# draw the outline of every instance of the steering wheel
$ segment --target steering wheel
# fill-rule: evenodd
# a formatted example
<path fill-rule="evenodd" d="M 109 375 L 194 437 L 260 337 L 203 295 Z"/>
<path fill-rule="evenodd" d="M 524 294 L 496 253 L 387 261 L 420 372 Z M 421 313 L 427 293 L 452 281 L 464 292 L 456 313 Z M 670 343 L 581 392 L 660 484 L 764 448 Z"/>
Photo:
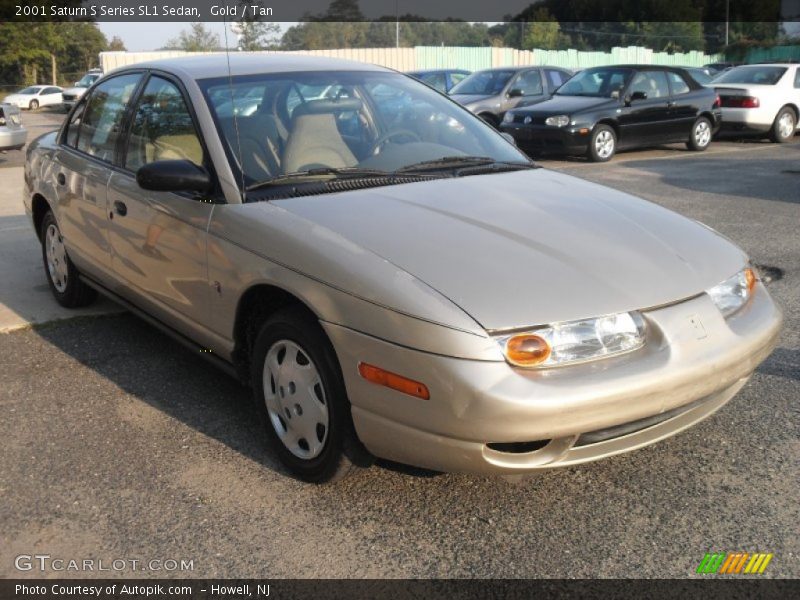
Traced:
<path fill-rule="evenodd" d="M 369 152 L 370 155 L 376 155 L 381 147 L 393 138 L 403 136 L 408 138 L 412 138 L 412 141 L 420 142 L 421 140 L 420 136 L 416 133 L 407 129 L 395 129 L 389 131 L 378 137 L 378 138 L 373 144 Z"/>

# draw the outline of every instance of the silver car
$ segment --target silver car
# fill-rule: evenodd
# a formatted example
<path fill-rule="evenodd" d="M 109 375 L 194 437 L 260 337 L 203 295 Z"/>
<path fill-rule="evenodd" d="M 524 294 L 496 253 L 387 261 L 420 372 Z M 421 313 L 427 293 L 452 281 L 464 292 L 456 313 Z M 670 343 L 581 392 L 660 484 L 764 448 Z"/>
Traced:
<path fill-rule="evenodd" d="M 507 112 L 513 108 L 528 106 L 546 100 L 564 83 L 572 77 L 572 72 L 558 67 L 539 66 L 529 67 L 504 67 L 482 70 L 473 73 L 452 88 L 449 92 L 452 98 L 495 127 L 499 126 Z"/>
<path fill-rule="evenodd" d="M 75 107 L 60 130 L 37 139 L 27 151 L 24 202 L 41 245 L 49 284 L 57 301 L 70 308 L 90 303 L 99 289 L 251 386 L 266 439 L 289 470 L 306 481 L 330 481 L 379 457 L 436 470 L 516 475 L 593 460 L 646 446 L 705 419 L 731 399 L 775 346 L 782 317 L 743 251 L 708 227 L 632 196 L 537 167 L 486 123 L 429 87 L 399 73 L 363 64 L 310 57 L 233 55 L 188 57 L 137 65 L 107 74 Z M 224 101 L 260 93 L 259 109 L 245 116 L 224 108 Z"/>
<path fill-rule="evenodd" d="M 22 123 L 19 108 L 13 105 L 5 103 L 0 103 L 0 151 L 15 150 L 21 149 L 25 145 L 27 138 L 27 131 Z"/>

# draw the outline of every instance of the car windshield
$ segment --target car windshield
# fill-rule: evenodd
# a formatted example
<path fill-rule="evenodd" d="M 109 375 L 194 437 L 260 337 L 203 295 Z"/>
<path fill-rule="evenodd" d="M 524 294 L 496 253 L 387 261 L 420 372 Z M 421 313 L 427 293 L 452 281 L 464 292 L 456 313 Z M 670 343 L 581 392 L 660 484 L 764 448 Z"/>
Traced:
<path fill-rule="evenodd" d="M 619 96 L 628 84 L 633 74 L 632 69 L 622 68 L 602 68 L 582 71 L 571 78 L 556 91 L 556 95 L 567 96 L 585 96 L 610 98 Z"/>
<path fill-rule="evenodd" d="M 450 94 L 453 95 L 496 95 L 502 92 L 506 85 L 516 72 L 512 70 L 488 70 L 474 73 L 463 80 L 452 88 Z"/>
<path fill-rule="evenodd" d="M 747 84 L 776 85 L 781 78 L 788 69 L 784 67 L 740 66 L 729 70 L 718 76 L 714 81 L 715 84 L 725 83 L 734 84 Z"/>
<path fill-rule="evenodd" d="M 87 88 L 91 86 L 99 77 L 99 75 L 85 74 L 80 80 L 76 82 L 75 87 L 82 88 Z"/>
<path fill-rule="evenodd" d="M 23 95 L 34 95 L 39 93 L 42 88 L 37 86 L 33 86 L 24 89 L 16 93 Z"/>
<path fill-rule="evenodd" d="M 271 181 L 285 181 L 298 174 L 355 176 L 431 170 L 456 165 L 463 169 L 469 159 L 474 164 L 487 162 L 531 164 L 529 159 L 479 118 L 422 83 L 398 73 L 371 71 L 328 71 L 324 72 L 298 72 L 225 77 L 199 81 L 237 178 L 245 189 Z"/>

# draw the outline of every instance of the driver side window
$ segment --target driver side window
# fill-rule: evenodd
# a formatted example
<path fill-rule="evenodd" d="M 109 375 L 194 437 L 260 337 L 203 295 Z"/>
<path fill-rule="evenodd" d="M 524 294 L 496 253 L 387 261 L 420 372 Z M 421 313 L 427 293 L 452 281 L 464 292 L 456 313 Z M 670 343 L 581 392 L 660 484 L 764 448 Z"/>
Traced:
<path fill-rule="evenodd" d="M 543 89 L 540 72 L 537 70 L 534 70 L 521 73 L 512 85 L 510 89 L 515 90 L 519 90 L 522 92 L 522 96 L 534 96 L 543 94 Z"/>
<path fill-rule="evenodd" d="M 157 76 L 152 76 L 146 86 L 137 106 L 132 125 L 125 163 L 125 168 L 135 171 L 143 165 L 160 160 L 186 159 L 199 166 L 203 165 L 203 150 L 190 113 L 180 91 L 172 82 Z"/>

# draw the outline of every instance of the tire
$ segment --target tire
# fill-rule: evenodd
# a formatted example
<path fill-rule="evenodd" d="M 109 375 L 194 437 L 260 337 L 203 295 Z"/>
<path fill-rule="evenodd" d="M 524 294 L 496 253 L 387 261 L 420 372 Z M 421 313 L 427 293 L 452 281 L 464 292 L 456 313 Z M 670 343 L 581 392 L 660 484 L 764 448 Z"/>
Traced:
<path fill-rule="evenodd" d="M 96 299 L 97 292 L 80 280 L 78 271 L 67 254 L 59 228 L 52 211 L 48 211 L 42 221 L 40 236 L 44 266 L 50 288 L 57 302 L 62 306 L 68 308 L 77 308 L 89 305 Z"/>
<path fill-rule="evenodd" d="M 590 138 L 587 156 L 592 162 L 607 162 L 615 155 L 616 151 L 617 137 L 613 128 L 604 124 L 600 124 L 595 127 Z"/>
<path fill-rule="evenodd" d="M 686 143 L 687 148 L 694 151 L 705 151 L 711 143 L 712 137 L 712 126 L 709 119 L 705 117 L 699 117 L 695 122 L 692 128 L 689 139 Z"/>
<path fill-rule="evenodd" d="M 797 118 L 793 110 L 789 107 L 783 107 L 776 117 L 770 132 L 770 139 L 776 143 L 787 143 L 794 137 L 797 124 Z"/>
<path fill-rule="evenodd" d="M 263 323 L 251 353 L 251 380 L 256 410 L 270 445 L 284 466 L 297 478 L 307 482 L 318 483 L 334 482 L 343 478 L 355 467 L 365 467 L 372 463 L 372 458 L 357 438 L 352 421 L 351 410 L 339 364 L 332 346 L 316 319 L 300 306 L 277 311 Z"/>
<path fill-rule="evenodd" d="M 494 115 L 490 113 L 482 113 L 478 116 L 494 128 L 497 129 L 499 126 L 499 119 Z"/>
<path fill-rule="evenodd" d="M 38 110 L 39 106 L 39 102 L 36 100 L 31 100 L 30 104 L 29 105 L 29 110 L 34 111 Z"/>

